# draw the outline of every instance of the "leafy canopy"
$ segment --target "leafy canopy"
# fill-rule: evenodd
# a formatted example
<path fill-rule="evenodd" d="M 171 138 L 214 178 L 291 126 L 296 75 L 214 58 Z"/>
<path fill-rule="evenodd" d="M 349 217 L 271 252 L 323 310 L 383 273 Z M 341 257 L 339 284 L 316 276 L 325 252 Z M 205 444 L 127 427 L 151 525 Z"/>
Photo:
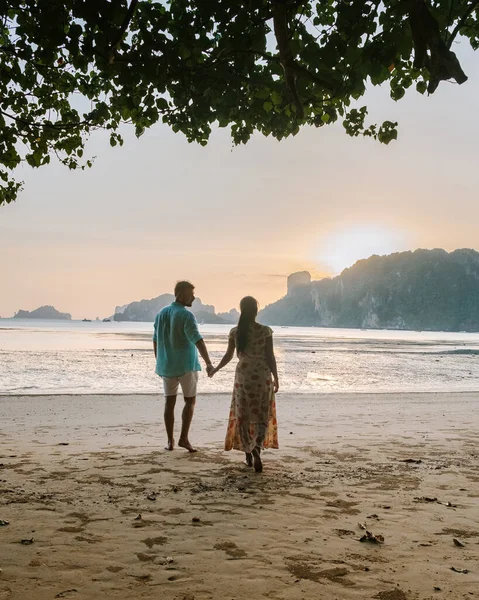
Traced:
<path fill-rule="evenodd" d="M 230 126 L 234 144 L 247 142 L 255 130 L 279 139 L 296 134 L 302 125 L 323 126 L 341 119 L 347 134 L 370 136 L 386 144 L 397 137 L 397 123 L 387 121 L 379 125 L 365 125 L 367 107 L 356 108 L 370 81 L 373 85 L 388 84 L 392 98 L 398 101 L 413 84 L 420 93 L 433 93 L 441 81 L 451 79 L 461 84 L 467 79 L 451 47 L 460 35 L 476 50 L 479 45 L 478 0 L 169 0 L 1 0 L 0 8 L 0 204 L 14 201 L 22 185 L 12 172 L 23 160 L 32 167 L 46 166 L 54 155 L 70 169 L 91 167 L 91 160 L 84 160 L 84 145 L 91 131 L 100 127 L 110 131 L 110 144 L 123 144 L 118 130 L 122 122 L 132 123 L 138 136 L 159 120 L 193 141 L 206 145 L 213 125 Z"/>

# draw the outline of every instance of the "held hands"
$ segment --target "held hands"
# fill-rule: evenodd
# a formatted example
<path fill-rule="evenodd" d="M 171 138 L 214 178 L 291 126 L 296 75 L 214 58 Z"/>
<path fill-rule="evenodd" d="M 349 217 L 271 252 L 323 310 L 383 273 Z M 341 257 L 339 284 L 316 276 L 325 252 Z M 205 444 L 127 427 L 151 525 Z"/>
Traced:
<path fill-rule="evenodd" d="M 210 362 L 210 364 L 206 366 L 206 371 L 209 378 L 213 377 L 214 373 L 215 374 L 217 370 Z"/>

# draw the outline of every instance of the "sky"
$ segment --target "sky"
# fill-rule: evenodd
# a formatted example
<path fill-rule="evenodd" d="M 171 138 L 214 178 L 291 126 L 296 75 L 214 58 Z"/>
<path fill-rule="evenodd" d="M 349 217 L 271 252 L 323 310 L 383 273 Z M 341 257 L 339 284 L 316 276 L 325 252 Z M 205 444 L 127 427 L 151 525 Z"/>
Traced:
<path fill-rule="evenodd" d="M 349 138 L 339 123 L 319 129 L 305 128 L 297 136 L 280 142 L 257 134 L 246 146 L 233 147 L 227 130 L 215 130 L 207 147 L 192 144 L 160 123 L 138 139 L 128 130 L 124 147 L 110 148 L 107 135 L 99 131 L 91 137 L 85 154 L 96 157 L 93 169 L 73 173 L 58 163 L 36 170 L 22 166 L 18 175 L 26 184 L 16 203 L 0 208 L 0 317 L 11 317 L 18 309 L 31 310 L 48 303 L 78 319 L 112 316 L 115 306 L 172 291 L 176 280 L 189 279 L 196 285 L 196 295 L 222 312 L 237 306 L 244 295 L 255 295 L 263 307 L 286 294 L 286 277 L 297 270 L 309 270 L 315 278 L 336 275 L 359 259 L 378 254 L 422 248 L 443 248 L 449 251 L 464 247 L 479 249 L 479 170 L 477 161 L 479 132 L 479 54 L 460 46 L 456 50 L 469 80 L 461 86 L 444 81 L 432 97 L 421 96 L 412 88 L 398 104 L 389 99 L 387 88 L 372 88 L 360 103 L 368 105 L 370 123 L 387 119 L 399 121 L 399 140 L 386 146 L 369 139 Z"/>

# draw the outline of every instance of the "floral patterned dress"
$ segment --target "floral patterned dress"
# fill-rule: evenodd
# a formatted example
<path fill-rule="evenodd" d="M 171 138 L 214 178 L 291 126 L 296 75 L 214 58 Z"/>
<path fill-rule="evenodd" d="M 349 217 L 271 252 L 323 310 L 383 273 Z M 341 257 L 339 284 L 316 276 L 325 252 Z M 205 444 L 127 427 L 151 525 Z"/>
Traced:
<path fill-rule="evenodd" d="M 266 339 L 272 336 L 272 329 L 254 322 L 250 327 L 247 346 L 244 352 L 238 354 L 239 361 L 236 368 L 234 385 L 228 427 L 225 442 L 225 450 L 236 449 L 250 454 L 256 445 L 261 448 L 278 448 L 278 440 L 275 398 L 271 371 L 266 361 Z M 236 340 L 236 327 L 231 330 L 229 336 L 230 340 Z"/>

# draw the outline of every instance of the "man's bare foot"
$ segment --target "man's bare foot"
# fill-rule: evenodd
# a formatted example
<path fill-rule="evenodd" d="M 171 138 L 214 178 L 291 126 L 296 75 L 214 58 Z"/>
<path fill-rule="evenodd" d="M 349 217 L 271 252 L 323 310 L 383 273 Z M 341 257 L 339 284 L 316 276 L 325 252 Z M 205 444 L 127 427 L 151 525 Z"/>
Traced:
<path fill-rule="evenodd" d="M 248 467 L 252 467 L 253 465 L 253 458 L 252 453 L 247 453 L 249 452 L 245 453 L 246 459 L 246 464 Z"/>
<path fill-rule="evenodd" d="M 194 448 L 192 446 L 188 440 L 184 440 L 180 439 L 178 443 L 178 446 L 186 449 L 191 453 L 197 452 L 198 451 Z"/>
<path fill-rule="evenodd" d="M 165 447 L 166 450 L 169 451 L 173 451 L 174 449 L 174 440 L 170 441 L 169 441 Z"/>

